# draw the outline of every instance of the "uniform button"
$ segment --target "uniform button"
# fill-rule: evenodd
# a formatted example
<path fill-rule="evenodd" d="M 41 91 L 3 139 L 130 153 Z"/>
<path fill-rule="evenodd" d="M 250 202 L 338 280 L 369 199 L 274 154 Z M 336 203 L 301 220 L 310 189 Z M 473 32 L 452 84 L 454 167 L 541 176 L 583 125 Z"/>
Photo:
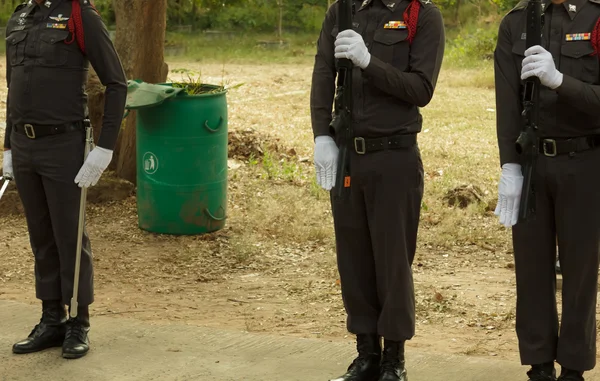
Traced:
<path fill-rule="evenodd" d="M 53 38 L 49 41 L 52 43 L 56 42 L 55 41 L 55 39 Z"/>

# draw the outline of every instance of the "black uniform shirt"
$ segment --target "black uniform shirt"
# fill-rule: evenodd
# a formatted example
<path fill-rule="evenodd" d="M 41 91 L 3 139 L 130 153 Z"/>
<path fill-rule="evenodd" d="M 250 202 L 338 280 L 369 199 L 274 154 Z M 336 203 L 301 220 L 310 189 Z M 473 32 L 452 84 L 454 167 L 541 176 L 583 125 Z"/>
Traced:
<path fill-rule="evenodd" d="M 593 30 L 600 16 L 600 5 L 594 0 L 570 0 L 560 5 L 549 3 L 545 3 L 542 46 L 552 54 L 556 67 L 563 75 L 563 84 L 554 90 L 541 86 L 540 95 L 539 136 L 543 138 L 555 138 L 576 137 L 600 133 L 600 63 L 598 54 L 594 54 L 594 50 L 591 40 Z M 522 126 L 522 82 L 520 78 L 526 43 L 526 11 L 527 1 L 521 1 L 501 22 L 495 56 L 495 68 L 497 119 L 497 128 L 501 165 L 505 163 L 519 163 L 520 159 L 514 147 Z"/>
<path fill-rule="evenodd" d="M 8 87 L 7 122 L 4 146 L 10 149 L 10 135 L 13 124 L 58 125 L 80 121 L 88 117 L 86 85 L 90 62 L 103 85 L 106 86 L 103 124 L 98 146 L 109 149 L 114 149 L 123 116 L 127 93 L 127 81 L 119 58 L 110 39 L 108 31 L 100 17 L 87 0 L 80 0 L 85 42 L 85 56 L 66 26 L 71 15 L 71 0 L 44 0 L 41 5 L 31 0 L 18 7 L 7 23 L 6 32 L 7 81 Z"/>
<path fill-rule="evenodd" d="M 445 45 L 444 27 L 440 10 L 429 0 L 418 0 L 416 4 L 419 8 L 417 31 L 411 45 L 407 40 L 408 34 L 403 14 L 410 2 L 406 0 L 367 0 L 355 3 L 354 30 L 362 36 L 371 55 L 371 61 L 363 71 L 356 66 L 353 75 L 353 112 L 352 116 L 355 136 L 376 137 L 418 132 L 422 129 L 422 118 L 418 108 L 428 104 L 432 98 L 441 66 Z M 320 34 L 313 73 L 311 95 L 311 117 L 314 136 L 328 135 L 332 113 L 336 74 L 334 45 L 338 30 L 337 23 L 338 5 L 336 1 L 328 10 Z"/>

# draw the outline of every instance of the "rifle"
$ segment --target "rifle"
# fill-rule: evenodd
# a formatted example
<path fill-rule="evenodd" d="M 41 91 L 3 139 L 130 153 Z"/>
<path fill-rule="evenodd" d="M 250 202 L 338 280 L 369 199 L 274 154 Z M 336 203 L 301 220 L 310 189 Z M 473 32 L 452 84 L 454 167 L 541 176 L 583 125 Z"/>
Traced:
<path fill-rule="evenodd" d="M 351 60 L 345 58 L 337 60 L 337 81 L 335 101 L 335 108 L 333 117 L 329 127 L 338 141 L 339 149 L 336 178 L 334 189 L 334 197 L 338 199 L 345 199 L 348 197 L 350 188 L 350 165 L 348 151 L 348 144 L 353 135 L 351 122 L 352 110 L 352 78 L 353 64 Z M 338 0 L 338 28 L 339 32 L 352 28 L 354 8 L 353 0 Z"/>
<path fill-rule="evenodd" d="M 539 115 L 539 101 L 540 81 L 538 77 L 532 76 L 525 80 L 523 96 L 523 128 L 516 142 L 516 150 L 524 159 L 522 165 L 522 171 L 524 179 L 521 195 L 519 213 L 519 220 L 524 221 L 536 214 L 535 186 L 534 180 L 537 158 L 539 151 L 537 134 Z M 527 8 L 526 31 L 526 49 L 536 45 L 541 45 L 542 23 L 542 5 L 541 0 L 529 0 Z"/>

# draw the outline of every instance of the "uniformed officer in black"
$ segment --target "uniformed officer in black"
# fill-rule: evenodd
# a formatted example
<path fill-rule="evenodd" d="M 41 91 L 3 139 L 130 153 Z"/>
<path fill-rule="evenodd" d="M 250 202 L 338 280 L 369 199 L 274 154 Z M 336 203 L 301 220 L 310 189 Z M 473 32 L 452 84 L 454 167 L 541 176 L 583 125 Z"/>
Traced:
<path fill-rule="evenodd" d="M 416 137 L 422 128 L 422 117 L 418 109 L 427 105 L 432 99 L 442 61 L 445 44 L 443 21 L 439 9 L 429 0 L 366 0 L 355 4 L 354 29 L 339 32 L 337 25 L 338 2 L 328 9 L 319 38 L 313 74 L 311 97 L 312 126 L 315 139 L 314 159 L 318 184 L 328 191 L 335 186 L 339 142 L 329 128 L 332 117 L 332 106 L 335 90 L 336 58 L 349 58 L 355 66 L 353 74 L 353 107 L 352 120 L 355 140 L 350 153 L 351 179 L 350 197 L 348 201 L 332 200 L 337 256 L 348 330 L 357 336 L 358 357 L 353 361 L 346 373 L 335 380 L 358 381 L 378 381 L 407 380 L 404 356 L 404 343 L 415 335 L 415 306 L 412 271 L 423 190 L 423 167 Z"/>
<path fill-rule="evenodd" d="M 556 380 L 555 361 L 562 366 L 558 380 L 583 381 L 583 372 L 593 369 L 596 363 L 596 311 L 600 240 L 600 178 L 597 171 L 600 166 L 600 66 L 598 58 L 600 6 L 598 0 L 555 0 L 544 4 L 542 45 L 526 49 L 526 0 L 519 3 L 501 22 L 494 61 L 497 105 L 497 131 L 502 172 L 499 184 L 499 201 L 496 211 L 502 224 L 512 228 L 517 288 L 516 328 L 522 365 L 531 365 L 528 375 L 531 381 Z M 523 181 L 521 160 L 514 147 L 522 126 L 521 116 L 523 80 L 536 75 L 542 84 L 540 91 L 539 141 L 540 151 L 534 175 L 537 212 L 535 218 L 517 223 Z M 556 244 L 557 240 L 562 276 L 562 320 L 559 327 L 556 299 Z"/>
<path fill-rule="evenodd" d="M 83 236 L 77 318 L 68 318 L 65 306 L 69 304 L 73 295 L 73 282 L 76 252 L 81 187 L 93 186 L 110 163 L 123 116 L 127 92 L 126 76 L 105 25 L 89 0 L 78 0 L 81 12 L 72 12 L 72 0 L 31 0 L 18 6 L 6 26 L 7 81 L 8 85 L 7 114 L 3 167 L 4 174 L 12 174 L 24 207 L 35 263 L 36 297 L 42 301 L 42 317 L 27 339 L 13 345 L 13 352 L 20 354 L 34 352 L 61 345 L 64 358 L 79 358 L 89 351 L 88 333 L 90 326 L 88 306 L 94 302 L 92 254 L 87 232 Z M 85 89 L 90 62 L 106 89 L 103 124 L 100 139 L 83 162 L 85 133 L 83 123 L 88 114 Z M 80 34 L 82 24 L 84 33 Z"/>

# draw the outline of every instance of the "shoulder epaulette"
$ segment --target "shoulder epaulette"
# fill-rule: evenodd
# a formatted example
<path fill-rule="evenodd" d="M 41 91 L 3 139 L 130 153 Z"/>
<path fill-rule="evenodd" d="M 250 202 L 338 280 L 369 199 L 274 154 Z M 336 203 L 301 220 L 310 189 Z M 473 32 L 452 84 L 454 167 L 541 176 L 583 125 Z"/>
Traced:
<path fill-rule="evenodd" d="M 431 0 L 419 0 L 419 1 L 423 7 L 428 6 L 435 6 L 436 4 Z"/>
<path fill-rule="evenodd" d="M 528 0 L 521 0 L 517 5 L 510 10 L 509 10 L 507 14 L 513 13 L 513 12 L 521 10 L 526 9 L 528 4 Z"/>
<path fill-rule="evenodd" d="M 90 7 L 100 15 L 100 14 L 95 6 L 91 0 L 79 0 L 80 5 L 82 9 Z"/>
<path fill-rule="evenodd" d="M 25 3 L 22 3 L 18 5 L 17 6 L 13 12 L 14 13 L 18 12 L 20 10 L 26 6 L 27 6 L 27 2 L 23 2 Z"/>

